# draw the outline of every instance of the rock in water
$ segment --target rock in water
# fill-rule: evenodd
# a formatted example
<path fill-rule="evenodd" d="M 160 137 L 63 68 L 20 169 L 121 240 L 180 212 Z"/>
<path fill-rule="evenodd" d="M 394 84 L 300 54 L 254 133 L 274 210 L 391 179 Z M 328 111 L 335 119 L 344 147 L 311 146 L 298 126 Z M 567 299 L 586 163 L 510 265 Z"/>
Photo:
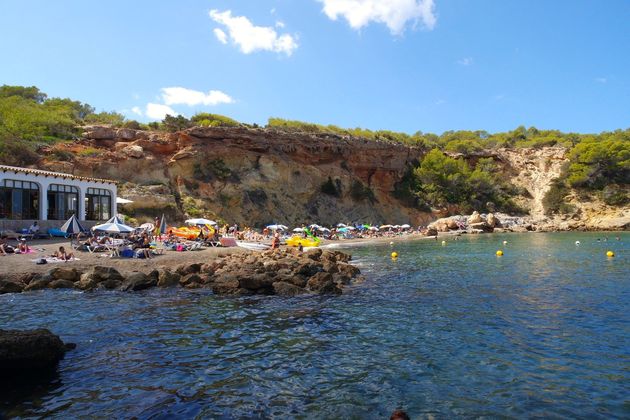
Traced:
<path fill-rule="evenodd" d="M 64 344 L 60 338 L 46 329 L 38 329 L 25 331 L 15 330 L 0 330 L 0 373 L 19 370 L 34 370 L 52 368 L 63 357 L 66 351 L 75 347 L 75 344 Z"/>

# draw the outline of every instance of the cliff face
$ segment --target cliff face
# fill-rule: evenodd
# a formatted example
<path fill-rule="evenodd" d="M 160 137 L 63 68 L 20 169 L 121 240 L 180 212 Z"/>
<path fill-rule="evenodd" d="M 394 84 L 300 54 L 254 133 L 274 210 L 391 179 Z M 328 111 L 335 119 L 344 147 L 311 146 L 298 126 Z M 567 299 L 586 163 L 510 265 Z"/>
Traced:
<path fill-rule="evenodd" d="M 231 128 L 194 128 L 178 133 L 158 133 L 100 127 L 86 128 L 83 141 L 67 148 L 77 156 L 72 162 L 49 161 L 44 165 L 51 169 L 118 180 L 122 183 L 120 195 L 135 201 L 128 209 L 137 214 L 151 214 L 153 209 L 165 208 L 170 217 L 203 214 L 242 224 L 288 223 L 319 222 L 323 223 L 352 222 L 378 223 L 390 221 L 424 224 L 433 218 L 430 214 L 402 206 L 392 195 L 395 186 L 410 165 L 422 156 L 422 150 L 401 145 L 322 135 L 290 134 L 261 129 Z M 328 186 L 323 194 L 322 187 L 326 182 Z"/>
<path fill-rule="evenodd" d="M 440 209 L 431 214 L 407 207 L 393 196 L 396 184 L 412 166 L 422 159 L 424 150 L 399 144 L 385 143 L 321 134 L 290 134 L 267 129 L 233 128 L 194 128 L 178 133 L 163 133 L 101 127 L 86 127 L 83 139 L 73 144 L 60 144 L 49 149 L 39 166 L 45 169 L 120 181 L 118 194 L 135 202 L 122 210 L 132 216 L 145 217 L 166 214 L 170 220 L 181 220 L 185 217 L 206 216 L 240 224 L 259 226 L 274 222 L 287 224 L 355 222 L 362 223 L 410 223 L 414 225 L 425 225 L 445 214 Z M 497 161 L 510 181 L 527 193 L 514 199 L 530 211 L 533 219 L 546 223 L 542 199 L 566 161 L 566 150 L 561 148 L 502 149 L 487 155 Z M 598 218 L 590 211 L 575 216 L 586 229 L 591 226 L 581 218 Z"/>

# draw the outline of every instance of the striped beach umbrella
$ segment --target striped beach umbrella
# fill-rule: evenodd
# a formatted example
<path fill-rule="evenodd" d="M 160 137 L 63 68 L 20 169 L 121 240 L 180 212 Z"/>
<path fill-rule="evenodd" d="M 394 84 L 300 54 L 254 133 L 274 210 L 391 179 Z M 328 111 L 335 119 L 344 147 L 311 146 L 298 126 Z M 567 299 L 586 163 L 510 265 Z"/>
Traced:
<path fill-rule="evenodd" d="M 95 231 L 98 231 L 110 233 L 122 233 L 124 234 L 133 232 L 134 229 L 132 227 L 119 223 L 106 223 L 94 226 L 92 229 Z"/>
<path fill-rule="evenodd" d="M 118 215 L 114 216 L 105 222 L 106 223 L 110 223 L 125 224 L 123 219 Z"/>
<path fill-rule="evenodd" d="M 80 224 L 75 215 L 74 214 L 61 226 L 60 230 L 66 234 L 69 235 L 73 235 L 85 231 L 85 230 Z"/>

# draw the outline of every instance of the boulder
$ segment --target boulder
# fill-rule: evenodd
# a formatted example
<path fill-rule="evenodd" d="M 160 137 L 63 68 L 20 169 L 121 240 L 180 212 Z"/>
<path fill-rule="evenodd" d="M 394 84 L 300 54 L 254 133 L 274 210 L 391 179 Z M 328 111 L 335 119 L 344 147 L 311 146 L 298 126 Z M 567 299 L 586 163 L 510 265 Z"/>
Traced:
<path fill-rule="evenodd" d="M 257 291 L 263 289 L 271 289 L 274 281 L 273 277 L 268 273 L 256 273 L 249 275 L 238 275 L 239 287 L 253 291 Z"/>
<path fill-rule="evenodd" d="M 285 296 L 290 297 L 299 295 L 307 293 L 305 289 L 289 283 L 281 281 L 273 282 L 273 289 L 275 294 L 281 296 Z"/>
<path fill-rule="evenodd" d="M 322 271 L 323 267 L 320 263 L 301 261 L 301 263 L 296 267 L 295 272 L 297 274 L 302 274 L 310 277 L 311 276 L 321 271 Z"/>
<path fill-rule="evenodd" d="M 144 155 L 144 151 L 142 147 L 137 145 L 132 145 L 125 147 L 124 147 L 121 152 L 132 158 L 139 159 L 143 157 Z"/>
<path fill-rule="evenodd" d="M 487 216 L 486 221 L 488 225 L 489 226 L 493 228 L 498 227 L 500 226 L 500 222 L 496 216 L 492 213 L 489 213 Z"/>
<path fill-rule="evenodd" d="M 438 234 L 438 230 L 433 227 L 429 226 L 426 231 L 425 236 L 437 236 Z"/>
<path fill-rule="evenodd" d="M 322 255 L 322 250 L 318 248 L 313 248 L 315 249 L 311 249 L 304 253 L 305 257 L 315 261 L 320 261 L 320 259 Z"/>
<path fill-rule="evenodd" d="M 468 223 L 469 225 L 483 222 L 483 220 L 480 214 L 476 211 L 474 211 L 468 219 Z"/>
<path fill-rule="evenodd" d="M 83 290 L 91 290 L 96 288 L 101 283 L 107 282 L 103 287 L 109 289 L 116 288 L 115 283 L 118 282 L 118 288 L 124 279 L 122 275 L 113 267 L 95 266 L 79 277 L 81 278 L 76 284 L 77 287 Z"/>
<path fill-rule="evenodd" d="M 199 273 L 201 272 L 202 264 L 198 263 L 192 263 L 194 264 L 189 264 L 181 265 L 176 268 L 176 273 L 182 276 L 184 276 L 195 273 Z"/>
<path fill-rule="evenodd" d="M 356 267 L 352 265 L 344 263 L 341 263 L 337 265 L 337 266 L 339 273 L 351 279 L 360 274 L 360 270 Z"/>
<path fill-rule="evenodd" d="M 124 291 L 138 291 L 147 289 L 153 287 L 157 285 L 158 279 L 156 276 L 152 276 L 139 272 L 134 272 L 128 275 L 126 279 L 122 284 L 120 289 Z"/>
<path fill-rule="evenodd" d="M 34 370 L 52 367 L 62 358 L 67 350 L 76 347 L 71 344 L 64 344 L 62 340 L 48 330 L 44 329 L 37 329 L 24 331 L 14 330 L 0 330 L 0 372 L 20 370 Z"/>
<path fill-rule="evenodd" d="M 173 287 L 179 285 L 179 280 L 180 282 L 181 275 L 172 272 L 169 270 L 163 269 L 159 271 L 159 277 L 157 283 L 157 287 Z"/>
<path fill-rule="evenodd" d="M 320 272 L 310 277 L 307 283 L 307 289 L 314 292 L 321 294 L 340 294 L 343 292 L 341 290 L 333 280 L 333 277 L 330 273 Z"/>
<path fill-rule="evenodd" d="M 80 273 L 74 268 L 56 267 L 48 271 L 48 275 L 49 275 L 55 280 L 65 280 L 73 282 L 79 281 L 80 277 Z"/>
<path fill-rule="evenodd" d="M 188 288 L 193 288 L 200 287 L 204 282 L 203 278 L 198 274 L 194 273 L 192 273 L 180 278 L 179 283 L 182 286 Z"/>
<path fill-rule="evenodd" d="M 108 140 L 116 138 L 116 133 L 114 129 L 110 127 L 102 126 L 85 126 L 84 129 L 83 135 L 86 139 L 103 140 Z"/>
<path fill-rule="evenodd" d="M 456 220 L 452 219 L 448 219 L 446 222 L 446 225 L 449 230 L 458 230 L 459 228 L 459 226 Z"/>
<path fill-rule="evenodd" d="M 18 293 L 22 292 L 24 288 L 23 284 L 7 280 L 1 279 L 0 280 L 0 294 L 13 293 Z"/>
<path fill-rule="evenodd" d="M 215 281 L 212 286 L 213 293 L 220 295 L 236 295 L 241 294 L 241 290 L 239 287 L 239 281 L 237 277 L 233 275 L 226 275 L 222 276 Z"/>
<path fill-rule="evenodd" d="M 24 288 L 24 291 L 33 291 L 48 288 L 49 284 L 54 280 L 48 273 L 44 274 L 41 274 L 32 279 L 30 283 Z"/>
<path fill-rule="evenodd" d="M 115 133 L 115 137 L 119 139 L 130 140 L 132 140 L 136 138 L 137 134 L 136 130 L 127 128 L 118 128 Z"/>
<path fill-rule="evenodd" d="M 73 281 L 62 279 L 57 279 L 59 280 L 54 280 L 47 286 L 51 289 L 71 289 L 75 287 L 75 285 Z"/>

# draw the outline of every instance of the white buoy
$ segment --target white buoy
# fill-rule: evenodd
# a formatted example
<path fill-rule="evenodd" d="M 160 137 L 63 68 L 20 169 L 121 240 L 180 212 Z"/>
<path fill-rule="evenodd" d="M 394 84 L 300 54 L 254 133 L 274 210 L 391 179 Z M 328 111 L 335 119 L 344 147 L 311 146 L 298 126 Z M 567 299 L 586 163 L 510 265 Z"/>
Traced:
<path fill-rule="evenodd" d="M 505 245 L 507 245 L 508 241 L 507 243 L 507 240 L 504 240 L 503 243 Z"/>
<path fill-rule="evenodd" d="M 575 243 L 576 246 L 579 246 L 581 244 L 579 240 L 576 240 Z"/>
<path fill-rule="evenodd" d="M 392 247 L 394 244 L 393 240 L 392 242 L 389 243 Z"/>

